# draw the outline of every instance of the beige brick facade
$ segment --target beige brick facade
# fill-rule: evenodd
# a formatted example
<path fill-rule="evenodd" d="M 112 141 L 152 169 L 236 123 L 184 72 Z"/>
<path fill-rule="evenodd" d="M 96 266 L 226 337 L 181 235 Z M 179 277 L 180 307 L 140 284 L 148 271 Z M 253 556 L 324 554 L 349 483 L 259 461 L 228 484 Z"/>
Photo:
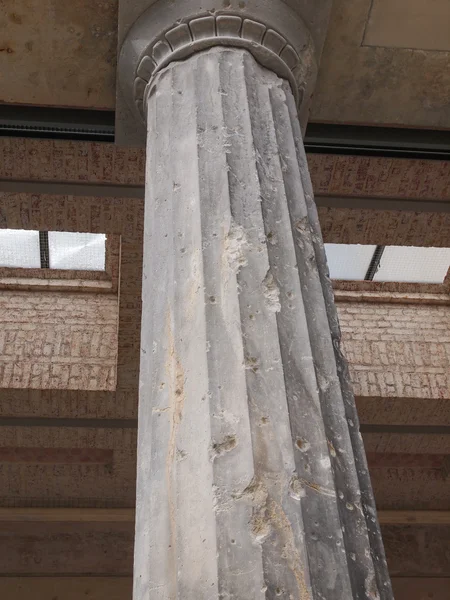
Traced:
<path fill-rule="evenodd" d="M 85 293 L 0 291 L 0 388 L 114 390 L 116 384 L 118 309 L 117 295 L 111 294 L 91 294 Z"/>
<path fill-rule="evenodd" d="M 379 398 L 411 398 L 450 399 L 450 306 L 361 303 L 344 303 L 338 305 L 345 352 L 349 361 L 356 396 Z"/>

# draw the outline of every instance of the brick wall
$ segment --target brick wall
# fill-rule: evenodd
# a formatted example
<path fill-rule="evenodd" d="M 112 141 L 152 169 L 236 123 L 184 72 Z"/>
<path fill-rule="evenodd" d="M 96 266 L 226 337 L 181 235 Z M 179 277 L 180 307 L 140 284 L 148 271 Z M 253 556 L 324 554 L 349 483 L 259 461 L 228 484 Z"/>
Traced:
<path fill-rule="evenodd" d="M 383 304 L 372 303 L 338 302 L 338 308 L 343 338 L 344 350 L 349 362 L 355 395 L 364 397 L 417 398 L 444 399 L 450 398 L 450 306 Z"/>
<path fill-rule="evenodd" d="M 112 294 L 0 291 L 0 388 L 105 390 L 114 390 L 116 382 L 118 310 L 117 296 Z"/>

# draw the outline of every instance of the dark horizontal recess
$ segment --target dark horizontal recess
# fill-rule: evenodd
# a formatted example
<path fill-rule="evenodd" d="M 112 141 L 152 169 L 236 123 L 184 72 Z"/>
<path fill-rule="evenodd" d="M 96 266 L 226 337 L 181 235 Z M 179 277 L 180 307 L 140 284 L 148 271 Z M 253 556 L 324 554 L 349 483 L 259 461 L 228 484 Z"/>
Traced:
<path fill-rule="evenodd" d="M 115 130 L 115 113 L 111 111 L 97 111 L 41 107 L 32 107 L 12 105 L 0 105 L 0 136 L 21 137 L 48 139 L 60 139 L 80 141 L 109 142 L 114 142 Z"/>
<path fill-rule="evenodd" d="M 310 123 L 305 136 L 305 145 L 308 153 L 315 153 L 443 160 L 450 160 L 450 131 L 360 126 Z M 0 136 L 104 142 L 114 143 L 115 134 L 115 113 L 111 111 L 102 111 L 9 105 L 0 105 Z"/>
<path fill-rule="evenodd" d="M 342 154 L 404 158 L 450 160 L 450 131 L 436 130 L 359 126 L 309 123 L 305 139 L 305 145 L 309 153 Z"/>

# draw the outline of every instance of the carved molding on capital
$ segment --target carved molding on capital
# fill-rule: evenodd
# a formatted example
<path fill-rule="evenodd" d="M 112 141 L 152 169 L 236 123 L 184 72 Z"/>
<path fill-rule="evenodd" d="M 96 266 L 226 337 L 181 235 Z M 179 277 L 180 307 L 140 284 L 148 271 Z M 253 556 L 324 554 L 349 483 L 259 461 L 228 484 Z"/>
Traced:
<path fill-rule="evenodd" d="M 121 50 L 119 62 L 119 86 L 124 99 L 137 119 L 143 122 L 147 95 L 155 76 L 172 62 L 186 59 L 195 53 L 217 46 L 244 48 L 251 52 L 258 62 L 290 82 L 299 109 L 307 104 L 312 93 L 317 73 L 316 53 L 311 35 L 300 15 L 287 6 L 284 0 L 248 0 L 241 2 L 231 0 L 225 9 L 223 3 L 216 0 L 184 0 L 177 2 L 170 0 L 159 0 L 146 10 L 130 29 Z"/>
<path fill-rule="evenodd" d="M 141 116 L 144 117 L 143 107 L 146 103 L 146 95 L 154 76 L 171 62 L 186 58 L 195 53 L 216 46 L 247 48 L 261 64 L 270 68 L 282 77 L 290 81 L 297 103 L 301 104 L 304 94 L 305 85 L 303 63 L 297 51 L 283 35 L 261 22 L 251 19 L 247 19 L 235 14 L 223 14 L 198 17 L 177 25 L 160 37 L 147 51 L 138 64 L 134 84 L 134 99 Z"/>

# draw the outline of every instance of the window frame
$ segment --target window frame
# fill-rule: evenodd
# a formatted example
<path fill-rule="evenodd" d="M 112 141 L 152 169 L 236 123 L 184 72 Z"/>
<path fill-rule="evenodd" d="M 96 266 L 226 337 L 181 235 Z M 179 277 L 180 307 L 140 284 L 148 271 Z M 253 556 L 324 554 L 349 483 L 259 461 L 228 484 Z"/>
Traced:
<path fill-rule="evenodd" d="M 10 289 L 27 290 L 36 289 L 40 290 L 49 289 L 56 291 L 72 291 L 109 292 L 115 293 L 118 289 L 120 250 L 120 235 L 106 234 L 105 253 L 105 271 L 60 269 L 54 269 L 44 266 L 38 268 L 16 267 L 0 267 L 0 289 Z M 41 241 L 41 233 L 49 233 L 39 231 Z"/>
<path fill-rule="evenodd" d="M 373 281 L 385 249 L 389 245 L 377 245 L 364 280 L 351 280 L 335 279 L 330 276 L 336 302 L 343 301 L 358 301 L 416 303 L 441 304 L 450 305 L 450 265 L 442 283 L 432 283 L 389 281 Z"/>

